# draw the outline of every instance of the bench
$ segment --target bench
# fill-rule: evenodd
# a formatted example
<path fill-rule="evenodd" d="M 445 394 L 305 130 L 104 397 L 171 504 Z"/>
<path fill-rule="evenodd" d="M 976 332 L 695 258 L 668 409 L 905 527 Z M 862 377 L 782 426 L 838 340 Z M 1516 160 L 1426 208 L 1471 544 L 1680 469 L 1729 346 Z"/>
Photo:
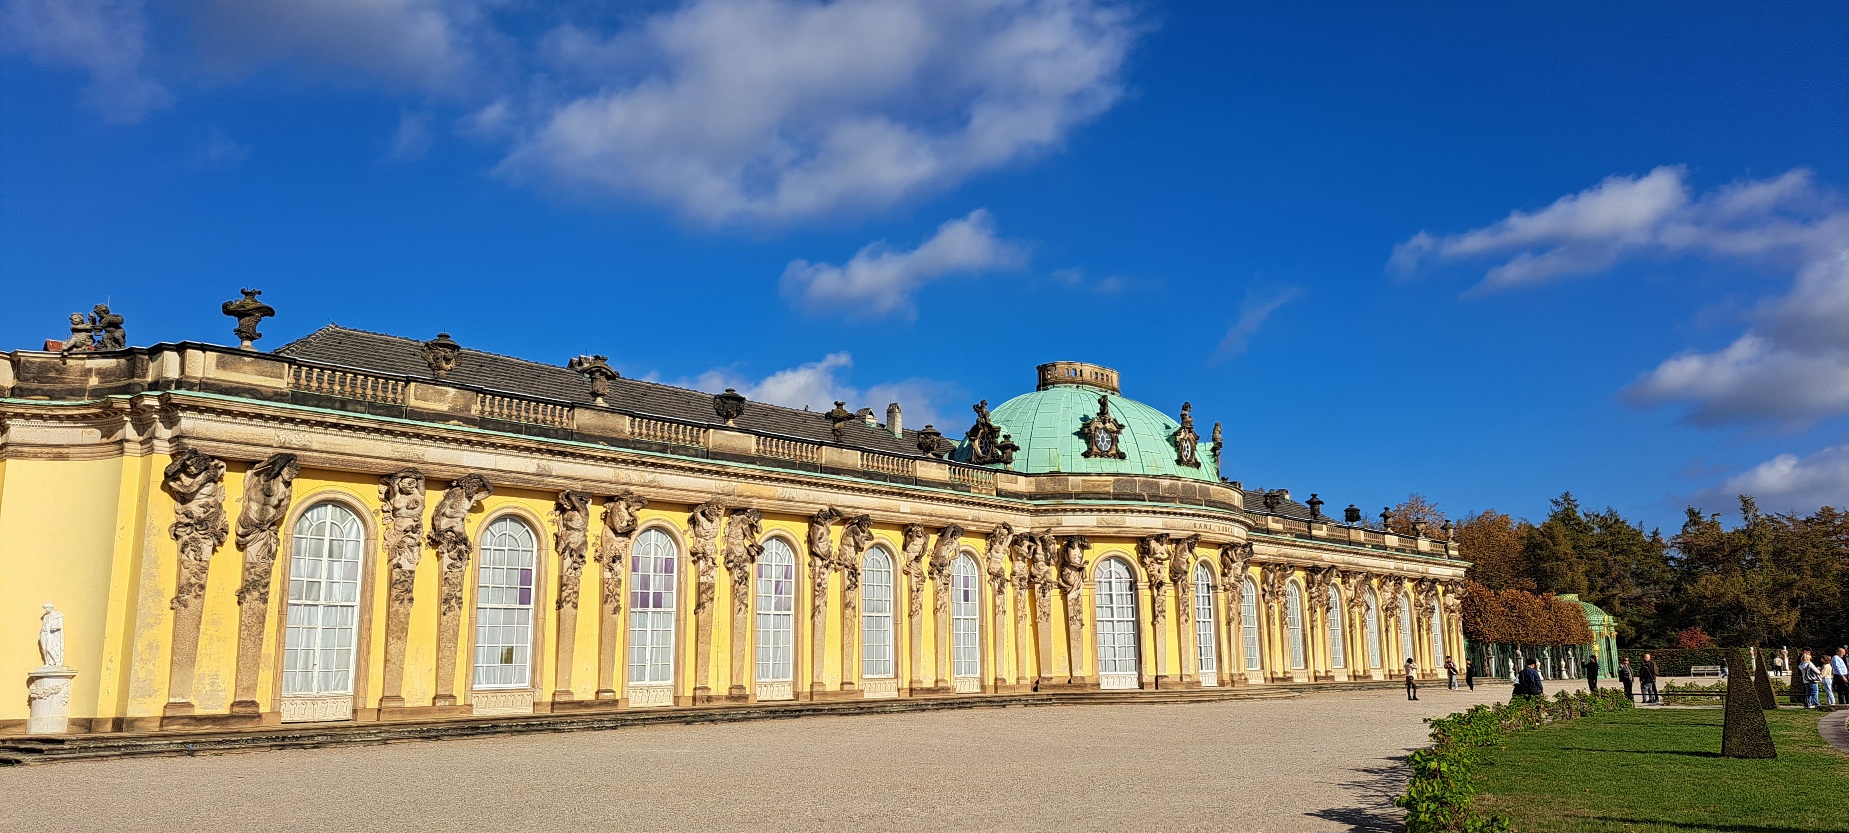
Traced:
<path fill-rule="evenodd" d="M 1697 665 L 1691 667 L 1691 676 L 1695 677 L 1710 676 L 1718 677 L 1721 676 L 1722 666 L 1718 665 Z"/>

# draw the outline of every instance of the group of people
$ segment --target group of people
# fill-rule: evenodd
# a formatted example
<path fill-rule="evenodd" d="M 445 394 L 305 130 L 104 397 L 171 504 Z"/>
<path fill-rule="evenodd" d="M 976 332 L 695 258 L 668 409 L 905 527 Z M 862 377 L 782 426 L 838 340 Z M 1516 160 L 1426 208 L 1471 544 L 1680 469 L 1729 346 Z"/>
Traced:
<path fill-rule="evenodd" d="M 1793 671 L 1793 685 L 1803 697 L 1804 708 L 1817 708 L 1821 705 L 1849 704 L 1849 647 L 1839 647 L 1829 656 L 1815 660 L 1810 650 L 1802 651 L 1798 662 Z M 1775 658 L 1775 665 L 1782 665 L 1783 657 Z M 1820 693 L 1824 697 L 1820 704 Z"/>

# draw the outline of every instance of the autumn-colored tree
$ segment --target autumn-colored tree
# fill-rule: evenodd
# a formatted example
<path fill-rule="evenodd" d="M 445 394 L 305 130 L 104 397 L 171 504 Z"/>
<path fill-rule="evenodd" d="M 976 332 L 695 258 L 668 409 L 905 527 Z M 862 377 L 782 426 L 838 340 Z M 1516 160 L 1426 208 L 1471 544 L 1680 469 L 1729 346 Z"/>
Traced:
<path fill-rule="evenodd" d="M 1435 503 L 1418 493 L 1410 493 L 1406 499 L 1390 510 L 1388 528 L 1397 534 L 1411 536 L 1415 531 L 1415 521 L 1425 522 L 1424 535 L 1435 538 L 1440 536 L 1440 530 L 1446 521 L 1446 516 Z"/>
<path fill-rule="evenodd" d="M 1529 526 L 1525 521 L 1518 524 L 1509 516 L 1490 509 L 1467 516 L 1458 528 L 1457 537 L 1463 557 L 1472 562 L 1468 575 L 1474 581 L 1491 590 L 1514 589 L 1534 591 L 1535 584 L 1523 544 Z"/>
<path fill-rule="evenodd" d="M 1716 647 L 1715 640 L 1698 626 L 1691 627 L 1682 629 L 1675 634 L 1674 647 L 1681 649 L 1704 649 Z"/>
<path fill-rule="evenodd" d="M 1592 643 L 1592 637 L 1582 606 L 1550 595 L 1539 595 L 1516 589 L 1493 590 L 1473 581 L 1467 583 L 1462 604 L 1465 634 L 1478 642 L 1535 646 L 1582 645 Z"/>

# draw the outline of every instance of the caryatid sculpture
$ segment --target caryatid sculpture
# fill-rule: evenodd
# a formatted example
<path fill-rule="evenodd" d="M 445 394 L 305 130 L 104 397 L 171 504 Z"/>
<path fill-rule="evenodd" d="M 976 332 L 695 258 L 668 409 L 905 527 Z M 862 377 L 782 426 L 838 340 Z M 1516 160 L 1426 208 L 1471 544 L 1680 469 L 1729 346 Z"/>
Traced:
<path fill-rule="evenodd" d="M 615 690 L 616 648 L 623 597 L 623 577 L 634 536 L 639 527 L 639 512 L 649 504 L 646 499 L 629 490 L 606 498 L 601 519 L 602 532 L 595 557 L 601 569 L 601 617 L 599 633 L 599 682 L 596 697 L 601 700 L 618 698 Z"/>
<path fill-rule="evenodd" d="M 812 671 L 811 693 L 826 691 L 823 658 L 825 657 L 830 576 L 834 567 L 833 525 L 841 519 L 841 512 L 831 507 L 826 507 L 811 515 L 807 538 L 812 595 L 811 599 Z"/>
<path fill-rule="evenodd" d="M 1083 590 L 1085 567 L 1085 555 L 1091 545 L 1085 536 L 1073 535 L 1061 539 L 1059 546 L 1059 581 L 1066 604 L 1066 626 L 1068 638 L 1069 684 L 1082 684 L 1086 676 L 1082 673 L 1084 652 L 1083 643 Z"/>
<path fill-rule="evenodd" d="M 1142 537 L 1138 543 L 1138 553 L 1148 580 L 1151 599 L 1151 618 L 1153 634 L 1156 679 L 1158 687 L 1169 681 L 1166 666 L 1168 631 L 1167 625 L 1168 589 L 1171 583 L 1172 545 L 1167 534 L 1159 534 Z"/>
<path fill-rule="evenodd" d="M 1172 549 L 1169 565 L 1169 577 L 1177 593 L 1176 605 L 1177 633 L 1182 647 L 1180 654 L 1182 658 L 1178 676 L 1184 682 L 1197 678 L 1199 646 L 1196 642 L 1198 635 L 1193 626 L 1194 609 L 1192 592 L 1191 571 L 1194 564 L 1194 551 L 1201 538 L 1199 534 L 1175 537 L 1170 540 Z"/>
<path fill-rule="evenodd" d="M 192 712 L 191 693 L 210 558 L 229 536 L 229 528 L 223 508 L 225 463 L 192 447 L 179 451 L 163 473 L 164 486 L 175 500 L 174 519 L 168 530 L 179 551 L 177 589 L 170 606 L 175 611 L 167 715 L 186 715 Z"/>
<path fill-rule="evenodd" d="M 842 657 L 842 690 L 851 691 L 857 689 L 859 617 L 860 603 L 859 592 L 861 577 L 861 555 L 872 545 L 875 539 L 869 515 L 863 514 L 846 518 L 835 562 L 843 574 L 843 597 L 841 635 Z"/>
<path fill-rule="evenodd" d="M 723 539 L 724 562 L 730 580 L 732 599 L 731 651 L 732 663 L 729 696 L 736 701 L 748 695 L 745 683 L 750 677 L 751 668 L 747 638 L 752 597 L 751 592 L 754 567 L 764 548 L 760 542 L 762 514 L 758 509 L 741 508 L 730 511 Z"/>
<path fill-rule="evenodd" d="M 437 680 L 433 706 L 452 706 L 457 702 L 453 692 L 463 592 L 467 565 L 471 558 L 473 546 L 466 529 L 466 516 L 495 490 L 481 474 L 468 474 L 453 481 L 432 511 L 427 543 L 437 551 L 441 572 L 438 627 Z"/>
<path fill-rule="evenodd" d="M 403 707 L 402 683 L 409 622 L 414 600 L 415 573 L 423 552 L 423 516 L 425 504 L 425 477 L 416 468 L 406 468 L 380 478 L 379 490 L 383 553 L 389 565 L 388 597 L 382 708 Z"/>
<path fill-rule="evenodd" d="M 726 508 L 716 500 L 694 506 L 689 519 L 689 558 L 696 578 L 695 611 L 696 638 L 695 647 L 695 680 L 694 697 L 696 703 L 711 702 L 710 677 L 713 622 L 712 608 L 716 595 L 718 540 Z"/>
<path fill-rule="evenodd" d="M 938 529 L 935 543 L 929 554 L 929 565 L 934 587 L 934 611 L 936 618 L 937 675 L 936 686 L 945 690 L 953 684 L 951 651 L 950 612 L 953 564 L 965 529 L 954 523 Z"/>
<path fill-rule="evenodd" d="M 1032 551 L 1037 544 L 1031 531 L 1014 535 L 1010 548 L 1010 558 L 1012 570 L 1011 583 L 1014 589 L 1014 613 L 1016 656 L 1016 683 L 1022 685 L 1028 684 L 1031 644 L 1029 618 L 1031 592 L 1030 577 Z"/>
<path fill-rule="evenodd" d="M 901 573 L 906 577 L 909 632 L 909 652 L 911 675 L 907 680 L 908 689 L 917 689 L 923 686 L 922 636 L 923 630 L 923 602 L 926 577 L 925 554 L 929 538 L 929 531 L 923 524 L 913 523 L 903 528 Z"/>
<path fill-rule="evenodd" d="M 991 596 L 991 633 L 994 663 L 994 683 L 998 688 L 1009 683 L 1004 672 L 1005 665 L 1007 634 L 1007 602 L 1011 586 L 1009 581 L 1008 564 L 1014 533 L 1012 526 L 1004 522 L 994 528 L 986 538 L 986 572 L 990 580 Z"/>
<path fill-rule="evenodd" d="M 299 462 L 295 454 L 277 453 L 252 466 L 244 477 L 243 504 L 239 515 L 235 544 L 244 554 L 241 582 L 236 595 L 240 607 L 237 664 L 233 712 L 255 714 L 260 710 L 256 698 L 274 563 L 279 545 L 280 528 L 286 517 L 292 497 L 293 482 L 299 474 Z"/>
<path fill-rule="evenodd" d="M 554 538 L 555 549 L 560 557 L 560 582 L 555 606 L 558 612 L 556 656 L 556 686 L 552 696 L 554 701 L 568 701 L 574 698 L 572 682 L 576 636 L 583 570 L 589 548 L 590 507 L 594 499 L 590 493 L 579 491 L 564 491 L 558 495 L 553 512 L 556 527 Z"/>

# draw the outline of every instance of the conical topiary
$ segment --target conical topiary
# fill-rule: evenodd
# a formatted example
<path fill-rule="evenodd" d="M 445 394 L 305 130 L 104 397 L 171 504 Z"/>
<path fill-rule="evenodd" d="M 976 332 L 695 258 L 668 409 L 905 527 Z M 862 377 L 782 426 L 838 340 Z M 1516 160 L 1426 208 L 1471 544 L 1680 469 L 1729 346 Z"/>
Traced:
<path fill-rule="evenodd" d="M 1757 659 L 1755 677 L 1755 688 L 1763 710 L 1774 710 L 1778 707 L 1763 651 L 1756 653 Z"/>
<path fill-rule="evenodd" d="M 1725 697 L 1723 734 L 1721 754 L 1725 757 L 1754 759 L 1775 758 L 1776 752 L 1758 695 L 1749 677 L 1751 671 L 1743 649 L 1729 652 L 1728 663 L 1729 677 Z"/>

